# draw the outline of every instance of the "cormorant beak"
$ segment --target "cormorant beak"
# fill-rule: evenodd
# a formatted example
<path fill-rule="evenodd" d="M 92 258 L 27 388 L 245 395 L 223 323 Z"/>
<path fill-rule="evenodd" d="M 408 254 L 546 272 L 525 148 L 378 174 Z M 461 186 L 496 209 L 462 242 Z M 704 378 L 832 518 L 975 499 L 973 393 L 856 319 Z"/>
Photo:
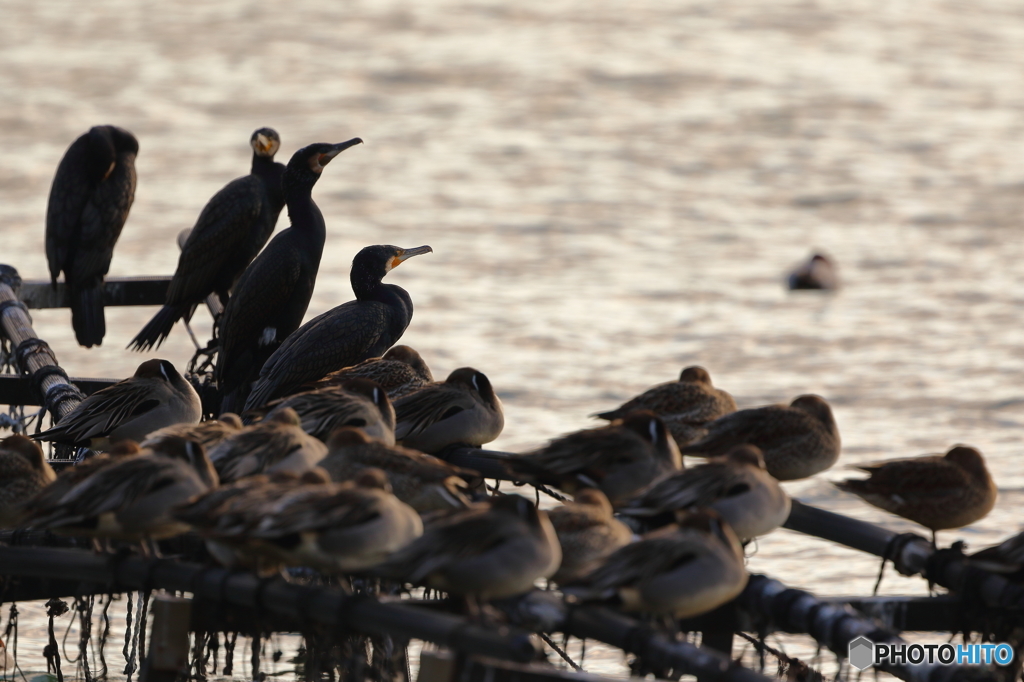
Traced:
<path fill-rule="evenodd" d="M 258 134 L 253 146 L 259 155 L 264 156 L 273 156 L 277 150 L 277 141 L 272 139 L 267 136 L 262 134 Z"/>
<path fill-rule="evenodd" d="M 362 139 L 357 137 L 345 142 L 339 143 L 331 146 L 329 150 L 320 154 L 318 159 L 320 167 L 326 166 L 332 159 L 345 150 L 356 145 L 363 143 Z"/>
<path fill-rule="evenodd" d="M 419 255 L 433 252 L 430 246 L 425 245 L 423 246 L 406 249 L 399 248 L 396 255 L 390 260 L 389 269 L 392 269 L 409 258 Z"/>

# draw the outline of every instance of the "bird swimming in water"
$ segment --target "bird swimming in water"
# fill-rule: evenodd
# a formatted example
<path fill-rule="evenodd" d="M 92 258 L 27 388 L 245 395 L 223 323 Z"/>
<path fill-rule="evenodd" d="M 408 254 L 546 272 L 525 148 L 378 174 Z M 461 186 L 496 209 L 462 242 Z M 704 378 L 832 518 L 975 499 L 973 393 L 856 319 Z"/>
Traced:
<path fill-rule="evenodd" d="M 551 579 L 559 585 L 576 580 L 592 572 L 613 552 L 632 541 L 633 533 L 630 528 L 613 516 L 613 508 L 605 495 L 597 489 L 587 488 L 576 493 L 573 501 L 549 510 L 548 515 L 556 532 L 563 553 L 561 565 Z"/>
<path fill-rule="evenodd" d="M 395 345 L 382 356 L 365 360 L 352 366 L 332 372 L 321 379 L 306 385 L 309 389 L 341 384 L 349 378 L 366 378 L 374 381 L 382 387 L 392 401 L 411 393 L 434 381 L 431 371 L 419 353 L 410 347 L 403 345 Z"/>
<path fill-rule="evenodd" d="M 271 403 L 263 408 L 247 412 L 247 417 L 265 410 L 267 419 L 285 408 L 294 410 L 300 418 L 302 429 L 308 434 L 325 442 L 335 429 L 346 426 L 356 427 L 368 435 L 390 445 L 395 444 L 395 411 L 383 388 L 369 379 L 352 378 L 342 384 L 296 394 Z"/>
<path fill-rule="evenodd" d="M 253 380 L 257 378 L 261 367 L 286 337 L 299 327 L 311 298 L 326 238 L 326 227 L 322 214 L 312 199 L 311 193 L 325 166 L 341 152 L 362 142 L 358 137 L 338 144 L 319 143 L 306 146 L 293 154 L 282 176 L 282 184 L 292 226 L 277 234 L 245 270 L 237 282 L 219 322 L 219 348 L 215 377 L 222 396 L 221 412 L 239 412 L 244 405 Z"/>
<path fill-rule="evenodd" d="M 177 320 L 183 319 L 187 325 L 198 304 L 215 292 L 223 304 L 227 302 L 229 292 L 241 274 L 270 238 L 284 203 L 284 194 L 281 179 L 286 166 L 273 160 L 280 146 L 280 138 L 274 129 L 262 128 L 252 134 L 250 142 L 253 152 L 250 174 L 233 180 L 214 195 L 204 207 L 182 248 L 177 267 L 168 289 L 165 304 L 129 344 L 129 348 L 142 351 L 159 346 L 168 336 Z"/>
<path fill-rule="evenodd" d="M 668 427 L 680 447 L 704 435 L 704 425 L 736 410 L 736 403 L 730 394 L 713 386 L 707 370 L 698 366 L 690 366 L 683 369 L 678 380 L 657 385 L 629 400 L 615 410 L 595 414 L 594 416 L 611 421 L 623 417 L 630 412 L 639 409 L 648 409 L 659 415 Z"/>
<path fill-rule="evenodd" d="M 55 480 L 56 476 L 39 445 L 28 437 L 18 434 L 14 434 L 0 441 L 0 528 L 15 528 L 24 514 L 26 505 L 37 493 Z"/>
<path fill-rule="evenodd" d="M 917 523 L 931 530 L 934 545 L 936 531 L 964 527 L 985 517 L 992 510 L 997 498 L 997 488 L 988 471 L 983 457 L 978 450 L 958 444 L 945 454 L 884 461 L 855 467 L 869 474 L 868 479 L 848 479 L 834 484 L 841 490 L 857 495 L 872 505 Z"/>
<path fill-rule="evenodd" d="M 542 448 L 504 460 L 515 471 L 528 479 L 555 486 L 571 494 L 582 488 L 596 488 L 603 492 L 614 506 L 619 506 L 658 479 L 682 469 L 682 460 L 679 449 L 661 419 L 651 411 L 638 410 L 601 428 L 581 430 L 555 439 Z"/>
<path fill-rule="evenodd" d="M 203 414 L 199 397 L 192 385 L 181 376 L 168 360 L 153 359 L 140 364 L 133 376 L 94 393 L 83 400 L 54 427 L 35 436 L 37 440 L 57 442 L 103 450 L 120 440 L 142 441 L 152 432 L 171 425 L 183 423 L 197 424 Z"/>
<path fill-rule="evenodd" d="M 791 505 L 790 498 L 782 489 L 777 480 L 768 473 L 761 451 L 755 446 L 745 444 L 735 447 L 722 457 L 713 459 L 704 464 L 691 467 L 662 479 L 630 501 L 620 510 L 623 515 L 657 523 L 658 518 L 674 519 L 674 511 L 695 508 L 710 508 L 717 512 L 730 526 L 741 540 L 749 540 L 768 533 L 783 524 L 789 516 Z"/>
<path fill-rule="evenodd" d="M 710 611 L 738 596 L 746 586 L 749 576 L 744 565 L 742 549 L 735 534 L 716 512 L 709 510 L 697 510 L 683 515 L 679 523 L 659 529 L 637 542 L 626 545 L 609 556 L 602 565 L 589 574 L 562 588 L 564 593 L 582 601 L 610 602 L 627 612 L 670 615 L 676 618 L 691 618 Z"/>
<path fill-rule="evenodd" d="M 788 289 L 793 290 L 834 290 L 838 288 L 838 280 L 833 262 L 827 256 L 817 253 L 795 270 L 788 276 Z"/>
<path fill-rule="evenodd" d="M 502 405 L 485 374 L 470 367 L 463 367 L 453 371 L 445 381 L 428 385 L 396 401 L 395 406 L 396 417 L 395 438 L 405 446 L 433 454 L 453 445 L 459 444 L 478 447 L 494 440 L 500 435 L 504 425 Z"/>
<path fill-rule="evenodd" d="M 838 458 L 841 446 L 840 435 L 829 404 L 817 395 L 802 395 L 793 400 L 790 405 L 773 405 L 742 410 L 728 414 L 707 425 L 707 435 L 679 449 L 684 454 L 708 457 L 723 455 L 736 446 L 748 443 L 757 446 L 762 452 L 769 473 L 778 480 L 785 481 L 806 478 L 830 468 Z"/>
<path fill-rule="evenodd" d="M 59 273 L 63 270 L 70 300 L 73 327 L 79 344 L 86 347 L 101 345 L 105 332 L 103 281 L 109 269 L 114 247 L 126 221 L 133 202 L 136 185 L 135 159 L 139 148 L 136 138 L 129 131 L 113 126 L 94 126 L 70 146 L 58 166 L 50 192 L 46 220 L 46 252 L 52 284 L 55 288 Z"/>
<path fill-rule="evenodd" d="M 263 366 L 246 403 L 246 409 L 258 407 L 275 398 L 294 392 L 305 383 L 321 379 L 330 372 L 354 365 L 368 358 L 379 356 L 400 339 L 412 319 L 413 305 L 409 293 L 397 285 L 385 284 L 381 281 L 387 273 L 409 258 L 432 252 L 431 246 L 422 246 L 408 249 L 389 245 L 376 245 L 363 248 L 354 258 L 349 280 L 357 298 L 317 316 L 289 335 Z"/>

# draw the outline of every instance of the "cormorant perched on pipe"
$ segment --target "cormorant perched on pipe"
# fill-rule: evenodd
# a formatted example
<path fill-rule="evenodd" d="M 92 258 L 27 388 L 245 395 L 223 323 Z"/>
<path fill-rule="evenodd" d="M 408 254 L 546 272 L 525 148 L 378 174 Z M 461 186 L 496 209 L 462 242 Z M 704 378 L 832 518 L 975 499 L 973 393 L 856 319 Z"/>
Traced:
<path fill-rule="evenodd" d="M 298 328 L 310 301 L 325 241 L 326 231 L 323 216 L 311 197 L 311 192 L 323 169 L 332 159 L 346 149 L 362 142 L 359 137 L 339 144 L 318 143 L 302 148 L 293 154 L 281 179 L 292 227 L 277 234 L 241 276 L 220 320 L 219 330 L 220 348 L 214 374 L 223 397 L 221 412 L 240 410 L 261 367 L 287 336 Z"/>
<path fill-rule="evenodd" d="M 266 362 L 246 404 L 247 409 L 260 406 L 274 398 L 292 393 L 305 383 L 319 379 L 331 372 L 382 354 L 400 339 L 412 317 L 413 305 L 409 294 L 399 286 L 382 283 L 382 278 L 392 269 L 408 258 L 430 252 L 432 247 L 422 246 L 408 249 L 387 245 L 376 245 L 364 248 L 354 258 L 350 278 L 357 299 L 336 307 L 311 320 L 289 336 Z"/>
<path fill-rule="evenodd" d="M 138 152 L 138 141 L 129 131 L 108 125 L 94 127 L 71 144 L 58 166 L 50 192 L 46 220 L 46 251 L 52 283 L 55 289 L 59 273 L 63 271 L 69 292 L 73 327 L 80 345 L 88 347 L 101 345 L 105 332 L 103 301 L 103 282 L 111 261 L 114 246 L 120 234 L 133 202 L 136 183 L 135 158 Z"/>
<path fill-rule="evenodd" d="M 205 206 L 182 249 L 174 276 L 168 290 L 165 305 L 129 344 L 129 348 L 141 351 L 160 346 L 170 333 L 176 321 L 183 318 L 188 323 L 197 306 L 211 293 L 217 293 L 222 303 L 227 304 L 229 292 L 241 274 L 266 243 L 274 229 L 280 212 L 284 205 L 284 194 L 281 179 L 286 166 L 274 162 L 274 157 L 280 146 L 279 134 L 271 128 L 261 128 L 252 134 L 250 141 L 253 152 L 250 174 L 232 181 L 214 195 Z"/>

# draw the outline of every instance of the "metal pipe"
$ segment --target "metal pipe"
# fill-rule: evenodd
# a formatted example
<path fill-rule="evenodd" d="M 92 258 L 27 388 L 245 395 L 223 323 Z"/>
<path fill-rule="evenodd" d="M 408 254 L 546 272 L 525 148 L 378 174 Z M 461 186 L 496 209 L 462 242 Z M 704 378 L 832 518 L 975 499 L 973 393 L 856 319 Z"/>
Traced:
<path fill-rule="evenodd" d="M 330 590 L 291 584 L 280 578 L 262 579 L 252 574 L 166 559 L 149 560 L 115 555 L 99 555 L 88 551 L 64 549 L 0 547 L 0 574 L 57 578 L 75 577 L 82 581 L 104 585 L 110 591 L 137 590 L 158 588 L 192 593 L 196 599 L 220 601 L 335 627 L 345 628 L 372 635 L 390 635 L 401 638 L 418 639 L 477 655 L 520 661 L 533 660 L 540 651 L 528 633 L 520 631 L 492 631 L 476 626 L 457 616 L 427 611 L 395 602 L 384 603 L 369 595 L 349 596 Z"/>

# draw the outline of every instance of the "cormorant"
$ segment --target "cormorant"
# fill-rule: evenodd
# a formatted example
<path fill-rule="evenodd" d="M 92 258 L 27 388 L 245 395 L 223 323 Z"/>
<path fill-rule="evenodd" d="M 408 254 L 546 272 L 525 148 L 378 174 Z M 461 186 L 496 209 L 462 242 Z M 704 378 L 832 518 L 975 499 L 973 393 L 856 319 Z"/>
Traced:
<path fill-rule="evenodd" d="M 121 232 L 133 201 L 136 184 L 135 160 L 139 143 L 131 133 L 121 128 L 107 125 L 93 127 L 70 146 L 58 166 L 50 192 L 46 220 L 46 251 L 52 283 L 55 289 L 59 273 L 63 270 L 71 301 L 72 323 L 79 344 L 88 347 L 101 345 L 105 330 L 103 303 L 103 278 L 108 271 L 114 246 Z"/>
<path fill-rule="evenodd" d="M 273 160 L 280 146 L 279 134 L 271 128 L 261 128 L 253 133 L 250 140 L 253 154 L 250 174 L 232 181 L 214 195 L 205 206 L 182 249 L 174 276 L 170 284 L 164 306 L 129 344 L 129 348 L 141 351 L 160 346 L 170 333 L 176 321 L 183 318 L 188 323 L 197 306 L 211 293 L 217 293 L 223 304 L 227 302 L 229 292 L 243 271 L 264 246 L 272 233 L 285 202 L 281 179 L 286 166 Z"/>
<path fill-rule="evenodd" d="M 401 286 L 382 284 L 382 279 L 390 270 L 409 258 L 433 251 L 429 245 L 407 249 L 388 245 L 376 245 L 363 248 L 354 258 L 350 278 L 357 300 L 347 302 L 314 318 L 290 335 L 264 364 L 246 404 L 247 409 L 258 407 L 272 399 L 293 392 L 305 383 L 319 379 L 331 372 L 380 355 L 400 339 L 412 318 L 413 306 L 410 295 Z"/>
<path fill-rule="evenodd" d="M 325 241 L 326 231 L 323 216 L 311 197 L 311 192 L 323 169 L 332 159 L 346 149 L 363 142 L 358 138 L 337 144 L 318 143 L 304 147 L 293 154 L 281 179 L 292 226 L 277 234 L 240 277 L 220 320 L 220 346 L 215 375 L 223 399 L 221 411 L 239 411 L 262 364 L 301 323 L 311 297 Z"/>

